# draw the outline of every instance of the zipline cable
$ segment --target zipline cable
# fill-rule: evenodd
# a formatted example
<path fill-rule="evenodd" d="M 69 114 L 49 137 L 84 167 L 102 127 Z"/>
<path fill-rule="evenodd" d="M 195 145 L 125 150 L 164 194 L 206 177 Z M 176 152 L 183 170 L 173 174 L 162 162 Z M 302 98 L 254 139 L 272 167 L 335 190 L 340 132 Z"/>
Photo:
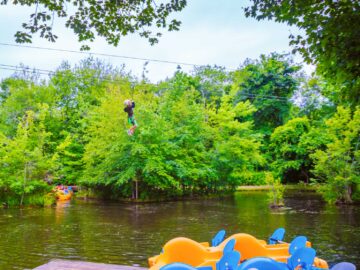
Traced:
<path fill-rule="evenodd" d="M 0 42 L 1 47 L 2 46 L 7 46 L 25 48 L 43 50 L 62 52 L 74 53 L 86 55 L 93 55 L 109 57 L 118 58 L 128 59 L 133 60 L 137 60 L 153 62 L 169 64 L 173 64 L 187 66 L 191 66 L 198 67 L 203 66 L 205 65 L 201 65 L 192 63 L 181 62 L 166 60 L 139 57 L 120 55 L 113 54 L 99 53 L 93 52 L 77 51 L 73 50 L 63 49 L 44 47 L 35 46 L 23 45 L 6 43 Z"/>

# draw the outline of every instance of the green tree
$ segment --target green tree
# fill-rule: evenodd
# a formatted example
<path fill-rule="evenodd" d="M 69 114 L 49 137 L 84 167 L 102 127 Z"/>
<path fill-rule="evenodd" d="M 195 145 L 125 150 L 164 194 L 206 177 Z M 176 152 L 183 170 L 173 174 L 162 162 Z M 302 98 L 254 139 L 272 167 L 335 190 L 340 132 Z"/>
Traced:
<path fill-rule="evenodd" d="M 309 77 L 304 76 L 299 78 L 300 85 L 297 91 L 293 94 L 292 100 L 295 106 L 292 107 L 293 110 L 292 115 L 293 117 L 302 116 L 307 116 L 311 121 L 316 120 L 320 120 L 328 117 L 335 112 L 336 108 L 334 104 L 326 97 L 322 94 L 329 85 L 324 82 L 323 79 L 316 77 Z"/>
<path fill-rule="evenodd" d="M 56 73 L 52 76 L 48 87 L 55 90 L 56 101 L 52 113 L 55 119 L 50 119 L 46 124 L 52 132 L 52 146 L 53 152 L 58 154 L 57 159 L 58 164 L 56 172 L 58 182 L 69 184 L 76 184 L 77 180 L 81 178 L 84 164 L 82 160 L 87 137 L 86 131 L 88 115 L 92 112 L 92 110 L 100 105 L 101 101 L 105 94 L 106 89 L 111 77 L 116 77 L 122 74 L 122 70 L 117 70 L 110 66 L 96 59 L 88 58 L 80 62 L 81 63 L 73 68 L 66 63 L 63 63 Z M 120 84 L 123 80 L 130 84 L 126 77 L 118 80 Z"/>
<path fill-rule="evenodd" d="M 252 130 L 253 126 L 252 121 L 241 121 L 240 118 L 246 118 L 257 110 L 249 101 L 239 102 L 233 107 L 233 97 L 230 95 L 223 95 L 220 106 L 217 110 L 216 105 L 209 109 L 209 124 L 212 130 L 213 138 L 213 155 L 214 164 L 219 176 L 220 186 L 228 186 L 231 190 L 241 184 L 254 183 L 254 177 L 257 168 L 263 165 L 264 159 L 260 152 L 260 136 Z"/>
<path fill-rule="evenodd" d="M 26 111 L 30 110 L 34 111 L 38 110 L 38 104 L 47 104 L 51 107 L 55 104 L 56 96 L 54 88 L 42 84 L 38 85 L 30 81 L 26 81 L 22 79 L 16 79 L 10 78 L 4 80 L 1 84 L 1 86 L 3 97 L 0 108 L 0 126 L 5 135 L 13 137 L 16 132 L 20 120 Z"/>
<path fill-rule="evenodd" d="M 306 62 L 316 64 L 318 72 L 335 85 L 338 93 L 337 98 L 341 98 L 342 102 L 349 102 L 354 105 L 359 104 L 360 100 L 359 90 L 360 88 L 360 76 L 359 57 L 360 39 L 358 28 L 354 27 L 360 20 L 360 6 L 359 1 L 354 0 L 332 1 L 296 1 L 286 0 L 282 1 L 266 0 L 252 0 L 252 5 L 244 9 L 246 16 L 250 16 L 259 20 L 268 19 L 274 19 L 279 22 L 283 22 L 296 26 L 300 29 L 304 30 L 305 34 L 295 35 L 290 35 L 290 44 L 294 46 L 294 51 L 300 53 L 304 58 Z"/>
<path fill-rule="evenodd" d="M 83 170 L 84 164 L 82 159 L 84 151 L 84 145 L 80 144 L 78 138 L 74 137 L 75 135 L 68 134 L 63 141 L 56 145 L 55 153 L 53 158 L 54 162 L 54 173 L 56 177 L 55 179 L 56 183 L 61 183 L 67 185 L 72 185 L 76 184 L 83 174 Z"/>
<path fill-rule="evenodd" d="M 13 204 L 23 205 L 25 201 L 33 195 L 40 195 L 40 203 L 44 204 L 44 197 L 50 188 L 45 181 L 48 175 L 51 174 L 53 165 L 51 156 L 45 153 L 44 147 L 49 137 L 49 133 L 45 130 L 44 121 L 45 117 L 48 112 L 48 105 L 40 105 L 40 109 L 37 115 L 32 111 L 27 111 L 18 125 L 16 136 L 12 139 L 8 139 L 3 136 L 1 142 L 2 146 L 1 151 L 0 175 L 1 191 L 3 202 Z M 29 200 L 27 203 L 31 203 Z"/>
<path fill-rule="evenodd" d="M 206 108 L 207 103 L 215 103 L 219 106 L 222 96 L 229 92 L 230 88 L 230 79 L 229 75 L 225 70 L 225 68 L 217 66 L 212 67 L 210 66 L 202 66 L 200 67 L 196 67 L 193 72 L 193 76 L 195 83 L 194 87 L 201 93 L 202 100 L 205 108 Z"/>
<path fill-rule="evenodd" d="M 163 3 L 157 3 L 154 1 L 145 0 L 127 1 L 115 0 L 117 1 L 109 1 L 77 0 L 76 1 L 32 0 L 28 1 L 22 0 L 12 2 L 7 0 L 2 0 L 0 5 L 6 5 L 10 3 L 14 5 L 25 5 L 34 8 L 34 13 L 31 14 L 29 22 L 21 24 L 24 30 L 16 32 L 15 36 L 18 43 L 31 43 L 34 34 L 39 33 L 40 37 L 52 42 L 56 42 L 57 36 L 53 31 L 53 23 L 57 17 L 66 19 L 65 26 L 71 29 L 78 37 L 79 42 L 94 41 L 96 35 L 104 37 L 109 44 L 118 45 L 120 38 L 129 34 L 137 33 L 142 37 L 146 38 L 152 44 L 157 43 L 161 33 L 159 32 L 153 33 L 153 28 L 164 28 L 170 31 L 178 30 L 180 25 L 179 20 L 168 18 L 172 13 L 180 11 L 186 6 L 186 0 L 179 0 L 163 1 Z M 88 45 L 83 45 L 81 49 L 89 49 Z"/>
<path fill-rule="evenodd" d="M 135 114 L 139 123 L 139 127 L 134 136 L 130 138 L 126 133 L 126 116 L 121 105 L 123 100 L 129 97 L 131 89 L 125 85 L 118 90 L 110 91 L 103 100 L 101 106 L 92 113 L 88 131 L 90 136 L 84 157 L 86 166 L 83 184 L 94 187 L 102 187 L 106 186 L 113 190 L 113 194 L 137 199 L 165 195 L 178 195 L 199 190 L 199 186 L 206 188 L 206 181 L 210 176 L 212 171 L 209 165 L 209 159 L 204 144 L 206 135 L 203 130 L 204 116 L 202 106 L 196 103 L 196 95 L 194 91 L 175 88 L 158 97 L 152 92 L 138 91 L 133 94 L 137 104 Z"/>
<path fill-rule="evenodd" d="M 268 136 L 272 133 L 273 129 L 285 123 L 289 114 L 292 104 L 290 100 L 291 97 L 298 86 L 298 83 L 295 77 L 296 72 L 301 68 L 292 64 L 290 59 L 285 55 L 273 54 L 268 57 L 262 55 L 259 61 L 248 61 L 244 63 L 244 67 L 233 74 L 233 82 L 232 91 L 237 93 L 237 97 L 234 102 L 249 100 L 255 106 L 257 110 L 254 116 L 254 120 L 255 128 Z"/>
<path fill-rule="evenodd" d="M 300 171 L 300 180 L 301 179 L 308 183 L 309 179 L 308 171 L 309 161 L 307 150 L 301 143 L 301 138 L 305 133 L 309 132 L 310 126 L 309 120 L 305 117 L 300 118 L 295 118 L 290 120 L 285 124 L 276 128 L 271 136 L 270 151 L 272 158 L 271 168 L 277 175 L 290 181 L 299 180 L 299 179 L 294 179 Z"/>
<path fill-rule="evenodd" d="M 326 200 L 330 202 L 338 201 L 342 200 L 348 203 L 352 202 L 352 194 L 354 185 L 360 184 L 360 148 L 360 109 L 359 107 L 352 113 L 350 108 L 345 108 L 341 106 L 337 108 L 337 112 L 333 117 L 326 121 L 327 128 L 324 132 L 328 133 L 330 137 L 330 142 L 326 146 L 325 150 L 318 149 L 310 156 L 314 159 L 315 165 L 313 172 L 316 176 L 316 180 L 325 183 L 325 185 L 322 191 Z"/>

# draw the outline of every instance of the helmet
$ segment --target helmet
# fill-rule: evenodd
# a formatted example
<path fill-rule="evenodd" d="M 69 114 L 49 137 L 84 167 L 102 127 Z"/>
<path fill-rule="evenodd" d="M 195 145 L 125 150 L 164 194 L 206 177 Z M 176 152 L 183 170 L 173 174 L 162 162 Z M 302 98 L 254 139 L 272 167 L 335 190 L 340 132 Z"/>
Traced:
<path fill-rule="evenodd" d="M 124 102 L 124 105 L 127 106 L 131 105 L 131 101 L 128 99 L 127 98 Z"/>

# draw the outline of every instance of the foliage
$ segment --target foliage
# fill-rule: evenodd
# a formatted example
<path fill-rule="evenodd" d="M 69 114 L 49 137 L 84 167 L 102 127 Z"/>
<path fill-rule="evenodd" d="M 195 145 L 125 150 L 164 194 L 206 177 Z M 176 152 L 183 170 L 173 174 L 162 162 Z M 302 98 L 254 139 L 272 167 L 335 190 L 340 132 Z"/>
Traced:
<path fill-rule="evenodd" d="M 262 55 L 259 61 L 248 61 L 244 63 L 244 67 L 233 74 L 233 91 L 237 91 L 237 98 L 234 102 L 249 100 L 255 106 L 257 110 L 254 116 L 254 120 L 255 128 L 268 136 L 272 133 L 273 129 L 285 123 L 289 114 L 291 106 L 290 99 L 298 85 L 295 75 L 300 66 L 293 65 L 286 55 L 273 54 L 268 57 Z"/>
<path fill-rule="evenodd" d="M 292 97 L 292 100 L 295 106 L 293 107 L 294 111 L 292 112 L 294 116 L 307 116 L 311 120 L 320 120 L 327 117 L 329 115 L 334 112 L 335 105 L 326 97 L 321 93 L 326 91 L 324 89 L 331 87 L 318 77 L 312 77 L 308 78 L 304 76 L 299 78 L 300 83 L 299 87 Z M 298 112 L 294 113 L 295 109 Z"/>
<path fill-rule="evenodd" d="M 38 116 L 32 111 L 27 111 L 18 125 L 16 136 L 12 139 L 7 139 L 4 135 L 1 139 L 1 147 L 0 180 L 0 188 L 3 199 L 6 203 L 8 199 L 12 197 L 22 205 L 26 196 L 38 193 L 46 194 L 49 190 L 48 186 L 45 182 L 47 175 L 51 173 L 52 163 L 52 158 L 44 154 L 44 148 L 49 137 L 49 133 L 45 131 L 44 120 L 48 110 L 47 105 L 40 105 Z"/>
<path fill-rule="evenodd" d="M 18 124 L 20 120 L 28 110 L 36 111 L 38 108 L 38 104 L 46 104 L 50 106 L 55 105 L 55 92 L 53 88 L 42 85 L 36 85 L 32 82 L 19 79 L 7 78 L 9 79 L 4 80 L 1 85 L 3 96 L 0 109 L 0 122 L 1 130 L 8 136 L 13 136 L 16 132 Z"/>
<path fill-rule="evenodd" d="M 157 43 L 162 33 L 158 32 L 153 36 L 153 28 L 164 28 L 170 31 L 178 30 L 180 25 L 179 20 L 173 19 L 169 22 L 169 18 L 170 14 L 180 11 L 186 6 L 186 0 L 174 0 L 157 3 L 154 1 L 143 0 L 129 1 L 104 1 L 82 0 L 71 1 L 37 0 L 19 0 L 11 3 L 15 5 L 26 5 L 34 8 L 34 13 L 30 15 L 30 22 L 22 24 L 24 31 L 18 31 L 15 35 L 17 43 L 31 43 L 34 34 L 39 33 L 41 38 L 44 38 L 51 42 L 55 42 L 58 37 L 53 31 L 53 24 L 56 17 L 61 18 L 66 18 L 65 26 L 72 29 L 77 36 L 79 42 L 89 41 L 93 43 L 96 35 L 104 37 L 108 43 L 117 46 L 121 38 L 129 34 L 137 33 L 142 37 L 147 38 L 151 45 Z M 2 0 L 0 5 L 7 5 L 9 0 Z M 89 49 L 89 46 L 83 44 L 82 49 Z"/>
<path fill-rule="evenodd" d="M 256 111 L 255 107 L 248 101 L 240 102 L 233 106 L 233 98 L 229 95 L 224 95 L 221 101 L 221 105 L 218 110 L 215 106 L 209 109 L 209 124 L 212 130 L 214 142 L 213 156 L 214 164 L 217 169 L 219 175 L 220 185 L 227 182 L 233 188 L 241 184 L 251 183 L 255 175 L 256 168 L 262 165 L 264 160 L 260 152 L 260 135 L 252 131 L 253 124 L 252 121 L 239 121 L 238 118 L 245 118 Z"/>
<path fill-rule="evenodd" d="M 301 136 L 309 131 L 310 127 L 309 120 L 305 117 L 300 118 L 295 118 L 290 120 L 284 125 L 276 128 L 272 134 L 271 137 L 270 151 L 273 157 L 271 167 L 277 176 L 283 177 L 289 174 L 293 171 L 300 171 L 302 175 L 303 179 L 296 179 L 299 180 L 305 180 L 307 183 L 309 176 L 307 175 L 309 159 L 306 155 L 308 154 L 307 150 L 301 142 Z"/>
<path fill-rule="evenodd" d="M 195 82 L 194 86 L 196 90 L 200 92 L 203 102 L 205 108 L 208 103 L 213 103 L 215 102 L 218 107 L 221 100 L 222 95 L 229 93 L 230 89 L 230 78 L 229 74 L 225 70 L 225 68 L 216 66 L 213 67 L 209 66 L 202 66 L 200 67 L 195 67 L 193 74 Z"/>
<path fill-rule="evenodd" d="M 56 146 L 55 155 L 54 153 L 53 159 L 55 163 L 54 172 L 56 172 L 56 182 L 67 185 L 71 185 L 76 183 L 81 176 L 82 172 L 83 164 L 82 158 L 83 158 L 84 147 L 79 143 L 77 138 L 73 138 L 69 133 L 65 138 L 60 144 Z"/>
<path fill-rule="evenodd" d="M 281 182 L 286 183 L 304 181 L 315 177 L 323 187 L 325 197 L 330 201 L 345 199 L 351 195 L 351 200 L 358 198 L 358 193 L 344 193 L 344 185 L 352 192 L 358 184 L 358 122 L 359 112 L 347 107 L 338 107 L 338 113 L 334 112 L 336 104 L 322 98 L 321 93 L 332 88 L 320 78 L 307 78 L 298 74 L 298 69 L 287 56 L 273 54 L 258 61 L 248 61 L 236 71 L 229 73 L 222 68 L 208 66 L 196 69 L 190 74 L 178 71 L 170 78 L 155 85 L 143 78 L 134 78 L 122 68 L 117 69 L 91 58 L 85 60 L 73 68 L 64 62 L 48 81 L 40 81 L 34 76 L 18 76 L 5 79 L 0 85 L 0 201 L 9 204 L 51 204 L 54 198 L 47 194 L 55 183 L 82 185 L 87 194 L 99 194 L 105 198 L 117 198 L 141 200 L 170 198 L 208 194 L 220 194 L 234 190 L 240 185 L 269 183 L 274 186 L 272 202 L 280 203 Z M 135 116 L 139 125 L 133 137 L 127 135 L 127 116 L 123 109 L 123 101 L 130 98 L 136 101 Z"/>
<path fill-rule="evenodd" d="M 204 121 L 201 106 L 193 102 L 196 97 L 194 91 L 183 91 L 179 89 L 170 90 L 164 95 L 163 102 L 159 104 L 158 99 L 152 93 L 134 92 L 134 98 L 136 102 L 136 114 L 140 127 L 134 137 L 129 137 L 125 131 L 126 116 L 119 104 L 130 95 L 130 89 L 122 85 L 119 90 L 112 89 L 99 107 L 90 118 L 89 133 L 91 137 L 86 148 L 84 159 L 86 163 L 84 179 L 82 183 L 92 186 L 111 185 L 117 187 L 117 191 L 125 196 L 132 196 L 136 198 L 144 198 L 154 193 L 158 195 L 166 193 L 173 195 L 179 194 L 199 188 L 199 186 L 206 187 L 207 180 L 213 173 L 208 164 L 208 157 L 204 144 L 207 136 L 202 129 Z M 134 181 L 139 188 L 138 192 L 134 191 Z"/>
<path fill-rule="evenodd" d="M 333 117 L 326 121 L 327 128 L 325 132 L 329 133 L 330 141 L 326 146 L 325 150 L 318 149 L 311 156 L 315 161 L 315 166 L 313 171 L 318 181 L 325 182 L 325 186 L 323 192 L 326 199 L 331 202 L 338 200 L 344 201 L 348 203 L 352 201 L 351 195 L 354 187 L 360 183 L 360 151 L 359 147 L 360 141 L 360 110 L 359 106 L 353 113 L 350 108 L 338 107 L 337 112 Z"/>
<path fill-rule="evenodd" d="M 280 177 L 275 179 L 272 173 L 270 172 L 265 172 L 265 183 L 270 186 L 271 186 L 271 190 L 268 192 L 268 196 L 271 208 L 272 207 L 279 207 L 284 205 L 283 199 L 283 195 L 285 188 L 281 183 Z"/>
<path fill-rule="evenodd" d="M 294 25 L 305 31 L 304 35 L 290 35 L 290 45 L 294 45 L 294 52 L 299 52 L 308 63 L 316 64 L 318 72 L 335 85 L 338 93 L 337 98 L 342 100 L 343 104 L 349 102 L 354 105 L 359 104 L 360 100 L 359 90 L 360 84 L 359 51 L 360 45 L 359 32 L 358 28 L 354 27 L 360 20 L 360 2 L 355 0 L 331 1 L 292 1 L 288 0 L 282 1 L 264 0 L 262 1 L 252 0 L 252 5 L 244 9 L 246 16 L 250 16 L 259 20 L 268 19 L 274 19 L 279 22 L 285 22 L 290 25 Z"/>

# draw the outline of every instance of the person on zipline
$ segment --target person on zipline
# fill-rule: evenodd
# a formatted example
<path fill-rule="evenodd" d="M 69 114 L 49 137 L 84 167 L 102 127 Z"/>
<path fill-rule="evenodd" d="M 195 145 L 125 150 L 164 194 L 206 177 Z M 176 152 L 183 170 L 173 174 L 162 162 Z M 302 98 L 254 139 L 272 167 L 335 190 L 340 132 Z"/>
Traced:
<path fill-rule="evenodd" d="M 125 105 L 124 111 L 128 114 L 128 123 L 132 125 L 130 129 L 128 131 L 128 135 L 131 136 L 134 134 L 135 130 L 137 127 L 137 123 L 134 117 L 134 113 L 133 109 L 135 108 L 135 102 L 128 99 L 124 101 L 124 105 Z"/>

